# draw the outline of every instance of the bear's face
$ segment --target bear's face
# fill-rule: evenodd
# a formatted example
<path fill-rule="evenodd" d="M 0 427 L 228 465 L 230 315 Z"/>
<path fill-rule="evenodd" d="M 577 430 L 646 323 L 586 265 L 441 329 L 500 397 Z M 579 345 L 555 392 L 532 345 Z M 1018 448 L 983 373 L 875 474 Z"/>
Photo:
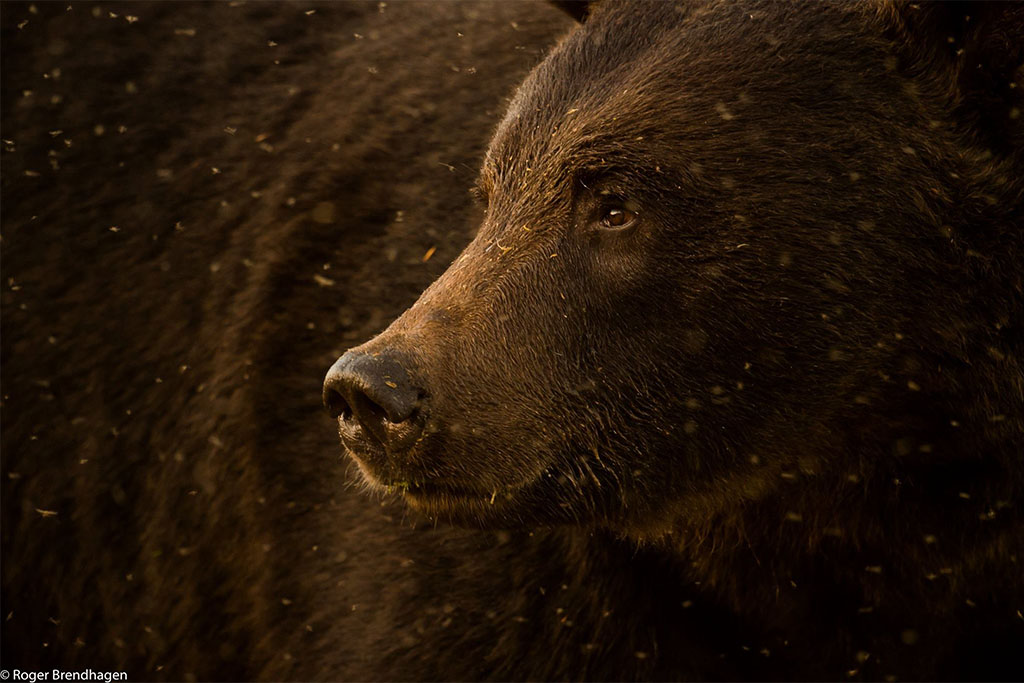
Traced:
<path fill-rule="evenodd" d="M 918 323 L 939 287 L 948 238 L 944 218 L 954 194 L 949 174 L 935 169 L 948 161 L 942 108 L 919 93 L 895 67 L 891 47 L 865 14 L 843 7 L 717 3 L 679 6 L 661 2 L 642 6 L 603 3 L 522 84 L 492 141 L 478 183 L 486 214 L 477 236 L 438 281 L 381 335 L 343 357 L 373 359 L 331 371 L 347 382 L 337 409 L 343 439 L 371 482 L 400 487 L 411 505 L 433 516 L 470 524 L 501 525 L 540 521 L 609 521 L 654 531 L 660 521 L 684 514 L 696 519 L 775 490 L 788 471 L 833 468 L 842 454 L 832 435 L 865 417 L 895 391 L 879 385 L 895 358 L 894 348 L 904 326 Z M 890 178 L 926 178 L 911 186 L 892 184 Z"/>

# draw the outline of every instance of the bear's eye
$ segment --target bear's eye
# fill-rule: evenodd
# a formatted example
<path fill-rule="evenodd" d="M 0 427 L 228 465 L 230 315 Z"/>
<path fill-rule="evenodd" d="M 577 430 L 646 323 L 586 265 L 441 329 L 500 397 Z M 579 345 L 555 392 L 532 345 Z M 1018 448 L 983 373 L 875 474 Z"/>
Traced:
<path fill-rule="evenodd" d="M 601 227 L 611 230 L 619 230 L 627 228 L 631 226 L 637 221 L 638 217 L 637 213 L 622 206 L 615 206 L 605 210 L 600 222 Z"/>

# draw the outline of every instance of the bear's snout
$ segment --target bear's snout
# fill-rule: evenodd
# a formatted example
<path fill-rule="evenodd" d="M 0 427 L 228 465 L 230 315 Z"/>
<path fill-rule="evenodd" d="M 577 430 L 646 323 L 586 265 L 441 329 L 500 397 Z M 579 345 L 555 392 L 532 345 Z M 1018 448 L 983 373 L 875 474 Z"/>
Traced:
<path fill-rule="evenodd" d="M 382 467 L 387 468 L 389 458 L 405 453 L 416 443 L 423 431 L 423 393 L 412 381 L 406 369 L 407 362 L 397 352 L 389 351 L 373 353 L 349 351 L 337 360 L 326 375 L 323 388 L 323 402 L 330 415 L 338 420 L 341 437 L 348 450 L 367 467 L 379 474 Z"/>

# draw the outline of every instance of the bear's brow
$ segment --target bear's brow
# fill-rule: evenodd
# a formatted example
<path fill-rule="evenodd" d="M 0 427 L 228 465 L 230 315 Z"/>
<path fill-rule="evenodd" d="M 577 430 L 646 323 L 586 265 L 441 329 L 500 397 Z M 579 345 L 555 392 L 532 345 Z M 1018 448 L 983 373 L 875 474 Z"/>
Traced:
<path fill-rule="evenodd" d="M 591 136 L 572 146 L 540 159 L 525 159 L 516 154 L 491 153 L 485 160 L 475 183 L 475 192 L 487 198 L 500 186 L 507 183 L 524 170 L 541 173 L 546 185 L 567 183 L 570 187 L 589 187 L 593 185 L 618 180 L 628 184 L 631 179 L 665 178 L 671 171 L 668 164 L 658 161 L 653 150 L 633 146 L 618 139 L 601 136 Z"/>

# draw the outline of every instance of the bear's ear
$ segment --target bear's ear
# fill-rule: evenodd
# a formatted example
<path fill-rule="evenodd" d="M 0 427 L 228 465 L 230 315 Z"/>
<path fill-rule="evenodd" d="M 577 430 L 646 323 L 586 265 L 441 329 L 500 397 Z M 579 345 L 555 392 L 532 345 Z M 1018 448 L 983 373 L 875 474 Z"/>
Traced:
<path fill-rule="evenodd" d="M 553 5 L 567 14 L 579 23 L 583 23 L 589 14 L 590 10 L 591 0 L 549 0 L 549 3 Z"/>
<path fill-rule="evenodd" d="M 1024 105 L 1024 3 L 960 1 L 940 2 L 892 2 L 883 0 L 880 13 L 900 47 L 902 65 L 915 74 L 931 79 L 945 89 L 953 115 L 995 150 L 1000 147 L 1005 151 L 1020 149 L 1024 142 L 1021 110 Z"/>

